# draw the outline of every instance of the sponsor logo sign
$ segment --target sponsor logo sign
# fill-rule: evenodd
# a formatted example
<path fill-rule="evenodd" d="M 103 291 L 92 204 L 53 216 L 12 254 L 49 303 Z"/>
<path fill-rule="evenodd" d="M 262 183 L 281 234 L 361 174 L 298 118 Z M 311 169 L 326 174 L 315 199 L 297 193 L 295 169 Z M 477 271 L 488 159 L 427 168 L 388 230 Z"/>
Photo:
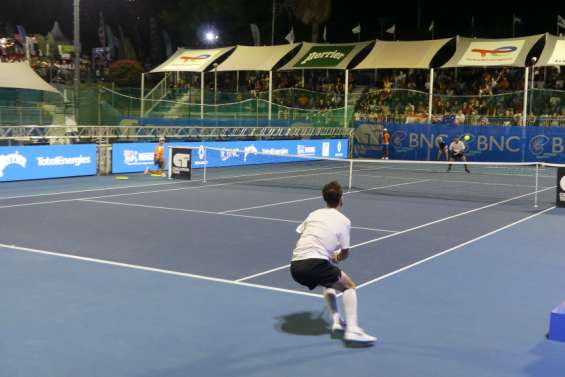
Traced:
<path fill-rule="evenodd" d="M 175 148 L 173 147 L 171 151 L 172 161 L 171 171 L 170 173 L 172 178 L 183 179 L 191 180 L 191 169 L 192 153 L 192 149 L 180 148 Z"/>
<path fill-rule="evenodd" d="M 224 142 L 183 142 L 171 144 L 165 144 L 167 151 L 169 145 L 173 147 L 193 147 L 192 162 L 192 168 L 233 166 L 247 164 L 263 164 L 300 161 L 299 155 L 314 157 L 330 156 L 343 157 L 348 150 L 348 139 L 329 139 L 317 140 L 267 140 Z M 156 143 L 120 143 L 112 145 L 112 173 L 140 172 L 153 165 L 153 153 Z M 171 158 L 167 154 L 165 159 Z"/>
<path fill-rule="evenodd" d="M 92 144 L 83 144 L 81 145 L 33 146 L 9 147 L 0 147 L 0 181 L 30 180 L 35 179 L 65 177 L 71 176 L 92 175 L 96 174 L 96 145 Z"/>
<path fill-rule="evenodd" d="M 4 155 L 0 155 L 0 177 L 4 177 L 4 171 L 7 166 L 14 164 L 18 165 L 22 168 L 25 168 L 27 163 L 27 159 L 17 151 L 14 153 L 12 153 Z"/>
<path fill-rule="evenodd" d="M 480 66 L 490 66 L 514 64 L 526 40 L 513 40 L 508 42 L 494 41 L 471 42 L 467 50 L 458 63 L 459 65 Z"/>
<path fill-rule="evenodd" d="M 323 46 L 314 46 L 293 66 L 298 68 L 321 67 L 334 67 L 340 64 L 354 48 L 354 45 L 325 45 Z"/>

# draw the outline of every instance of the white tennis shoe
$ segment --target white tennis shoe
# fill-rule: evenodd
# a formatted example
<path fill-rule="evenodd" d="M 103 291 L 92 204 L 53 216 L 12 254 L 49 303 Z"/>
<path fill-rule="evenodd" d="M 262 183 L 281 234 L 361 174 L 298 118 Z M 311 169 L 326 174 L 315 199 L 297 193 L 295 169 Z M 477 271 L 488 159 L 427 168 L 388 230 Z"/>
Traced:
<path fill-rule="evenodd" d="M 347 329 L 345 332 L 344 336 L 344 340 L 350 342 L 369 343 L 373 343 L 377 341 L 377 338 L 373 336 L 366 334 L 363 329 L 359 328 L 355 329 Z"/>
<path fill-rule="evenodd" d="M 339 332 L 343 333 L 345 330 L 346 324 L 344 320 L 340 318 L 341 319 L 337 322 L 335 322 L 332 324 L 331 331 L 333 333 L 339 333 Z"/>

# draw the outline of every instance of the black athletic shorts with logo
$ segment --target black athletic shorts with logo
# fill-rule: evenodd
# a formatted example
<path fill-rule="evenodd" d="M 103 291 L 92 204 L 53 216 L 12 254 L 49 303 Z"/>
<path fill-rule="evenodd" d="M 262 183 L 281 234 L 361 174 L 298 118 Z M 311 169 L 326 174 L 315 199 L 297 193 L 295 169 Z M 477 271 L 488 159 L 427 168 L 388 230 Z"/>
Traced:
<path fill-rule="evenodd" d="M 327 260 L 323 259 L 304 259 L 306 260 L 292 261 L 290 270 L 293 278 L 296 282 L 302 285 L 307 286 L 310 290 L 314 289 L 318 285 L 329 288 L 341 278 L 341 270 Z"/>

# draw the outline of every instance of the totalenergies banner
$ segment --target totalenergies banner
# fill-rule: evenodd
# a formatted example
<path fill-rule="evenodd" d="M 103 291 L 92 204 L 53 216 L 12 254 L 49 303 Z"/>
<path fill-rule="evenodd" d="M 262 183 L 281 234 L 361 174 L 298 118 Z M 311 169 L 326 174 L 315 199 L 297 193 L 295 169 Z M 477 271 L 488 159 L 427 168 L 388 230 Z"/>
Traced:
<path fill-rule="evenodd" d="M 524 40 L 517 40 L 510 43 L 495 41 L 497 42 L 472 42 L 468 47 L 466 52 L 460 60 L 458 64 L 468 66 L 480 66 L 503 65 L 513 65 L 518 57 L 524 45 Z"/>
<path fill-rule="evenodd" d="M 437 154 L 438 148 L 437 142 L 440 137 L 449 144 L 456 135 L 465 140 L 467 157 L 473 161 L 498 162 L 536 162 L 565 163 L 565 128 L 502 126 L 461 126 L 434 124 L 383 124 L 368 122 L 356 122 L 355 139 L 353 153 L 358 157 L 380 158 L 382 154 L 382 134 L 385 127 L 391 135 L 390 157 L 395 159 L 414 160 L 434 160 Z"/>
<path fill-rule="evenodd" d="M 194 50 L 180 49 L 174 54 L 169 59 L 150 72 L 175 72 L 179 71 L 192 72 L 202 72 L 215 60 L 233 48 L 231 46 L 226 48 L 212 49 Z"/>
<path fill-rule="evenodd" d="M 524 67 L 526 62 L 527 55 L 535 44 L 544 36 L 542 35 L 535 35 L 526 37 L 502 39 L 479 39 L 458 37 L 457 41 L 455 55 L 442 67 L 446 68 L 453 67 L 494 66 L 507 66 Z"/>

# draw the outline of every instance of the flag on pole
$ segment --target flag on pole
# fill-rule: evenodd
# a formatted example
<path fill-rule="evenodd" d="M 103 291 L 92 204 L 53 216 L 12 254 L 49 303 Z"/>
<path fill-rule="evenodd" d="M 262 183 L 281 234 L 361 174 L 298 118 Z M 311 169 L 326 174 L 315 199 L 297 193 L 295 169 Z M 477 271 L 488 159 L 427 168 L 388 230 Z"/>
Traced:
<path fill-rule="evenodd" d="M 435 26 L 435 22 L 433 19 L 428 29 L 430 32 L 434 30 Z"/>
<path fill-rule="evenodd" d="M 17 25 L 16 27 L 17 31 L 17 35 L 16 37 L 21 44 L 24 45 L 25 43 L 26 37 L 26 33 L 24 27 L 21 25 Z"/>
<path fill-rule="evenodd" d="M 395 34 L 395 25 L 396 27 L 395 23 L 393 26 L 386 30 L 386 33 L 393 34 Z"/>
<path fill-rule="evenodd" d="M 323 35 L 323 41 L 326 42 L 327 42 L 327 26 L 324 26 Z"/>
<path fill-rule="evenodd" d="M 290 31 L 285 38 L 290 44 L 294 43 L 295 38 L 293 29 L 292 27 Z"/>
<path fill-rule="evenodd" d="M 99 15 L 99 24 L 98 33 L 100 45 L 102 47 L 106 47 L 106 35 L 104 17 L 102 12 L 100 12 Z"/>
<path fill-rule="evenodd" d="M 258 26 L 255 24 L 250 24 L 251 31 L 255 47 L 260 45 L 260 32 Z"/>
<path fill-rule="evenodd" d="M 513 22 L 514 24 L 518 23 L 519 24 L 523 24 L 523 23 L 522 19 L 518 17 L 515 15 L 513 15 Z"/>
<path fill-rule="evenodd" d="M 352 29 L 352 33 L 355 34 L 360 34 L 361 32 L 361 27 L 360 22 L 357 26 Z"/>
<path fill-rule="evenodd" d="M 563 16 L 557 15 L 557 26 L 561 28 L 565 29 L 565 18 L 561 17 Z"/>

